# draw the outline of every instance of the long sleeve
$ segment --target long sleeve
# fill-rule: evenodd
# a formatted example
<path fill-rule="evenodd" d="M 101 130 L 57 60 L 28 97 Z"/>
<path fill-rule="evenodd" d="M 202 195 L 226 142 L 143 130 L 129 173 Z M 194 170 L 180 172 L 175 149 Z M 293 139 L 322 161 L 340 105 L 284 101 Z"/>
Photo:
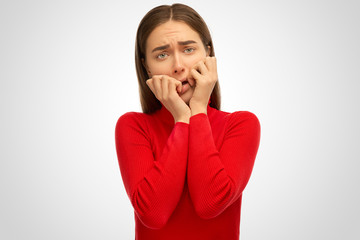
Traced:
<path fill-rule="evenodd" d="M 185 181 L 188 150 L 188 144 L 189 124 L 181 122 L 177 122 L 174 126 L 162 152 L 161 156 L 157 160 L 153 151 L 154 145 L 150 138 L 146 124 L 143 118 L 138 113 L 130 112 L 121 116 L 116 124 L 115 133 L 115 138 L 117 154 L 123 182 L 127 193 L 135 212 L 143 224 L 149 228 L 156 229 L 162 228 L 167 222 L 179 202 L 183 189 Z"/>
<path fill-rule="evenodd" d="M 250 177 L 259 145 L 260 133 L 260 125 L 256 116 L 250 112 L 240 111 L 231 114 L 225 125 L 225 131 L 223 141 L 218 152 L 213 138 L 211 125 L 207 114 L 203 113 L 196 114 L 190 118 L 189 129 L 189 144 L 188 175 L 188 182 L 189 190 L 196 212 L 201 218 L 208 219 L 216 217 L 220 214 L 229 206 L 240 197 Z"/>

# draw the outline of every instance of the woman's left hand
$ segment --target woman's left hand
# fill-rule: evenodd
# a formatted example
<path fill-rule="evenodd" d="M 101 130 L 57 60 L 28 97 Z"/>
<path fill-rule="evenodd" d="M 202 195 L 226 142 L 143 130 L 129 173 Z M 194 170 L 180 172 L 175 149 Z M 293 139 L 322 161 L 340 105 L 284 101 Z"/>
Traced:
<path fill-rule="evenodd" d="M 197 112 L 206 112 L 208 103 L 212 92 L 215 85 L 218 79 L 217 70 L 216 57 L 207 57 L 200 61 L 192 68 L 190 72 L 191 76 L 195 81 L 195 87 L 193 95 L 190 100 L 189 105 L 193 113 L 193 109 Z M 194 85 L 194 83 L 191 84 Z"/>

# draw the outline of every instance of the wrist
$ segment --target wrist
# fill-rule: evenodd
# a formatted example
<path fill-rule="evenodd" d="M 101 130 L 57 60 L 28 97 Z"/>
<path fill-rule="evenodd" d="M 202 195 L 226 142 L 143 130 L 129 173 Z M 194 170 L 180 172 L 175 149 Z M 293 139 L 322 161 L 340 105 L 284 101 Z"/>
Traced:
<path fill-rule="evenodd" d="M 197 114 L 202 113 L 207 114 L 207 105 L 201 104 L 193 104 L 190 106 L 191 112 L 191 116 L 193 116 Z"/>
<path fill-rule="evenodd" d="M 191 116 L 190 110 L 189 113 L 185 115 L 184 115 L 174 118 L 175 122 L 175 123 L 180 122 L 188 123 L 189 125 L 189 120 Z"/>
<path fill-rule="evenodd" d="M 177 122 L 181 122 L 189 124 L 189 118 L 178 118 L 180 119 L 175 119 L 175 125 Z"/>

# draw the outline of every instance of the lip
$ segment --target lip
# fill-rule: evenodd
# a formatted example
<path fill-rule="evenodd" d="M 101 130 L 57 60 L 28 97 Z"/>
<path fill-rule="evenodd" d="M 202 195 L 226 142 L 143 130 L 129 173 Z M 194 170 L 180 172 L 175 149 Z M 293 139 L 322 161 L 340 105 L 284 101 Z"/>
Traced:
<path fill-rule="evenodd" d="M 181 95 L 188 91 L 188 90 L 193 87 L 190 84 L 190 82 L 192 79 L 188 77 L 184 77 L 186 78 L 178 79 L 178 82 L 179 80 L 182 84 L 182 89 L 181 93 L 178 94 Z M 185 84 L 183 83 L 186 82 Z"/>
<path fill-rule="evenodd" d="M 183 93 L 187 92 L 190 87 L 190 86 L 188 82 L 183 85 L 182 86 L 182 90 L 180 94 L 185 94 Z"/>

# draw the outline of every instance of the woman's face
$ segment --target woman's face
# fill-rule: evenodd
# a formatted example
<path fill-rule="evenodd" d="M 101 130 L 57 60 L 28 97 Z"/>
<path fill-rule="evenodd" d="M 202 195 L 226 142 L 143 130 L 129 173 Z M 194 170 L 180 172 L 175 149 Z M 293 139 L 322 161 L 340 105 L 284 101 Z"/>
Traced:
<path fill-rule="evenodd" d="M 193 30 L 185 23 L 177 21 L 169 21 L 156 27 L 150 34 L 146 43 L 146 53 L 145 66 L 148 71 L 150 77 L 154 75 L 167 75 L 176 79 L 182 82 L 190 78 L 190 71 L 193 66 L 208 55 L 198 33 Z M 193 88 L 187 83 L 183 85 L 183 89 L 181 93 L 178 93 L 187 105 L 193 94 L 195 85 Z"/>

